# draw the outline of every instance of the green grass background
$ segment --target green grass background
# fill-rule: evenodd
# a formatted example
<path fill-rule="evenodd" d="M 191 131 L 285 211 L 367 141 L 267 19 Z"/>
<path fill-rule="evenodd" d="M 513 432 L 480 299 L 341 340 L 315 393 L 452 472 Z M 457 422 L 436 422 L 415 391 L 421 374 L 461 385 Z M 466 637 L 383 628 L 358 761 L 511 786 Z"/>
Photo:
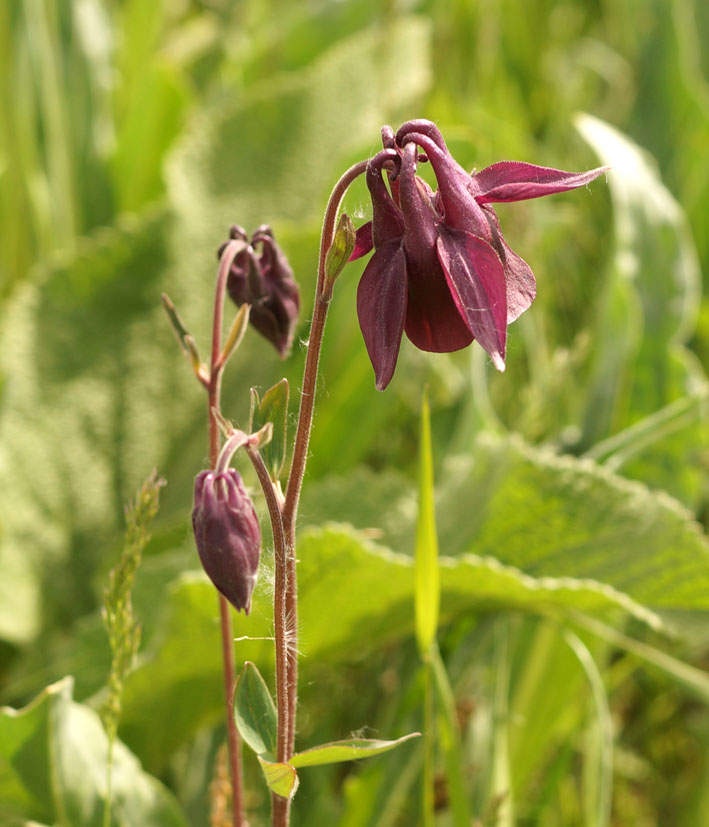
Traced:
<path fill-rule="evenodd" d="M 139 661 L 127 684 L 120 736 L 131 751 L 117 757 L 128 780 L 114 824 L 208 825 L 208 784 L 223 733 L 216 600 L 199 567 L 188 530 L 192 480 L 206 462 L 205 405 L 158 303 L 167 290 L 205 352 L 216 254 L 231 224 L 272 224 L 302 284 L 303 312 L 292 356 L 281 363 L 263 339 L 250 333 L 226 372 L 224 413 L 244 427 L 251 385 L 263 391 L 286 375 L 297 398 L 311 307 L 320 223 L 329 190 L 346 166 L 377 151 L 380 125 L 419 116 L 436 120 L 460 163 L 471 169 L 509 158 L 580 171 L 607 162 L 613 172 L 583 190 L 499 209 L 506 239 L 538 276 L 538 299 L 509 332 L 508 370 L 496 375 L 478 347 L 450 355 L 422 354 L 405 342 L 392 386 L 379 395 L 356 321 L 355 291 L 362 264 L 350 265 L 339 279 L 326 335 L 312 451 L 300 519 L 302 685 L 298 747 L 361 733 L 389 739 L 421 728 L 424 682 L 414 639 L 413 574 L 419 405 L 424 385 L 430 388 L 442 589 L 439 643 L 452 686 L 460 729 L 462 785 L 476 824 L 699 826 L 709 814 L 709 553 L 704 532 L 707 521 L 709 306 L 702 297 L 709 261 L 709 9 L 701 0 L 464 0 L 417 2 L 229 0 L 7 0 L 0 10 L 0 701 L 19 709 L 53 684 L 25 713 L 0 716 L 0 824 L 101 825 L 102 776 L 88 771 L 103 760 L 104 738 L 93 716 L 111 661 L 99 610 L 108 572 L 121 551 L 124 505 L 155 465 L 168 483 L 134 596 L 144 635 Z M 367 763 L 302 770 L 293 824 L 377 827 L 420 824 L 421 747 L 413 742 Z M 268 548 L 252 617 L 236 619 L 236 635 L 260 637 L 271 633 Z M 437 825 L 462 823 L 449 795 L 454 783 L 439 740 L 436 762 Z M 254 757 L 246 757 L 251 824 L 267 824 L 268 800 Z M 237 660 L 253 659 L 270 679 L 272 656 L 264 640 L 239 643 Z M 368 217 L 367 190 L 360 181 L 347 196 L 345 209 L 359 221 Z"/>

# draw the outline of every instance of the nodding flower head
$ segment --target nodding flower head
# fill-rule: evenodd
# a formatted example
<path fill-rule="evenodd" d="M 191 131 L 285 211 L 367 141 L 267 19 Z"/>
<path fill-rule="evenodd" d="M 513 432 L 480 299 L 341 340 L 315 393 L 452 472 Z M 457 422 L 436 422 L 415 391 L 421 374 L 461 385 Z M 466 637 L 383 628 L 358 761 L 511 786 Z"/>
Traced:
<path fill-rule="evenodd" d="M 256 330 L 272 343 L 282 357 L 287 356 L 290 350 L 300 307 L 299 290 L 292 270 L 284 254 L 274 238 L 271 228 L 263 224 L 253 234 L 247 247 L 235 257 L 227 279 L 227 291 L 237 306 L 247 303 L 251 305 L 250 322 Z M 249 240 L 244 228 L 235 225 L 230 229 L 230 239 Z M 219 248 L 218 255 L 222 255 L 225 244 Z"/>
<path fill-rule="evenodd" d="M 357 302 L 359 322 L 375 374 L 377 390 L 384 390 L 394 374 L 403 331 L 420 350 L 452 353 L 477 339 L 499 370 L 504 370 L 507 326 L 531 305 L 536 293 L 535 278 L 528 264 L 507 246 L 491 203 L 525 200 L 577 188 L 590 182 L 608 168 L 598 168 L 581 174 L 519 162 L 502 161 L 470 175 L 452 157 L 438 128 L 431 121 L 417 120 L 404 123 L 396 133 L 389 127 L 382 128 L 383 149 L 369 161 L 366 178 L 372 201 L 373 219 L 358 230 L 352 260 L 375 249 L 359 283 Z M 416 174 L 418 162 L 430 161 L 438 186 L 436 193 Z M 388 188 L 383 173 L 388 172 Z"/>
<path fill-rule="evenodd" d="M 241 477 L 235 469 L 230 469 L 222 473 L 203 471 L 196 477 L 192 521 L 198 552 L 204 569 L 216 587 L 237 610 L 244 610 L 247 615 L 250 611 L 252 594 L 257 578 L 261 544 L 261 534 L 258 519 L 252 502 L 245 490 Z"/>

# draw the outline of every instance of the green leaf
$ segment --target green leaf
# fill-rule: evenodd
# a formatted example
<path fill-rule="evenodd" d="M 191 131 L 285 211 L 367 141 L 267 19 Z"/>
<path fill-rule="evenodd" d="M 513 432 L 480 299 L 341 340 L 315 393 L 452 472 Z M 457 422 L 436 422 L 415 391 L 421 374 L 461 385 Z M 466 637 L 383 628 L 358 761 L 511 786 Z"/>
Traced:
<path fill-rule="evenodd" d="M 701 417 L 702 405 L 690 402 L 693 396 L 700 402 L 707 389 L 707 375 L 687 346 L 695 331 L 700 300 L 701 275 L 695 247 L 683 210 L 660 179 L 652 158 L 628 137 L 601 120 L 582 113 L 577 119 L 577 128 L 602 161 L 612 167 L 608 179 L 612 198 L 615 229 L 615 253 L 593 332 L 596 345 L 584 425 L 584 446 L 589 449 L 600 440 L 605 440 L 604 452 L 613 443 L 609 438 L 630 427 L 642 437 L 641 451 L 631 459 L 621 453 L 625 473 L 667 490 L 693 507 L 703 495 L 704 470 L 697 458 L 709 439 Z M 676 419 L 669 428 L 657 409 L 674 410 L 688 402 L 695 414 Z M 625 440 L 619 440 L 618 451 L 626 451 Z"/>
<path fill-rule="evenodd" d="M 358 760 L 387 752 L 408 740 L 420 736 L 420 733 L 412 733 L 395 740 L 356 739 L 347 739 L 328 743 L 294 754 L 288 763 L 296 768 L 329 764 Z"/>
<path fill-rule="evenodd" d="M 266 465 L 274 482 L 279 478 L 285 459 L 287 447 L 287 422 L 289 391 L 288 381 L 284 378 L 268 390 L 261 400 L 255 388 L 251 388 L 251 414 L 250 429 L 252 433 L 260 429 L 268 423 L 272 423 L 273 427 L 272 438 L 261 450 Z"/>
<path fill-rule="evenodd" d="M 448 554 L 440 558 L 441 624 L 477 612 L 517 610 L 568 617 L 575 610 L 612 624 L 629 615 L 658 630 L 682 631 L 680 609 L 699 622 L 709 607 L 709 549 L 689 514 L 674 501 L 591 463 L 529 447 L 519 439 L 485 436 L 474 446 L 474 456 L 454 456 L 443 466 L 438 487 L 437 517 L 441 546 Z M 328 502 L 329 513 L 352 519 L 366 532 L 335 525 L 304 531 L 299 535 L 299 588 L 303 653 L 311 663 L 329 665 L 413 634 L 414 569 L 412 556 L 391 549 L 412 549 L 416 516 L 416 493 L 402 477 L 386 474 L 380 483 L 375 475 L 359 471 L 350 477 L 305 487 L 302 513 L 317 518 L 320 498 Z M 155 772 L 184 739 L 222 716 L 219 700 L 207 688 L 220 679 L 216 598 L 203 573 L 175 579 L 169 588 L 143 664 L 126 681 L 122 734 Z M 268 637 L 271 597 L 264 585 L 257 587 L 252 615 L 235 620 L 235 636 Z M 267 641 L 241 640 L 238 644 L 239 657 L 269 668 L 273 655 Z M 176 703 L 177 688 L 189 686 L 194 702 L 187 706 Z M 380 526 L 378 546 L 371 539 L 372 528 Z M 377 521 L 382 500 L 388 511 Z M 347 601 L 331 599 L 347 590 Z M 176 718 L 182 722 L 179 730 L 170 724 Z"/>
<path fill-rule="evenodd" d="M 175 433 L 195 417 L 191 405 L 174 405 L 175 399 L 192 398 L 195 388 L 190 372 L 185 370 L 161 308 L 159 278 L 167 266 L 166 239 L 170 222 L 163 212 L 155 212 L 139 221 L 127 219 L 120 229 L 105 230 L 82 243 L 78 257 L 61 263 L 15 293 L 5 312 L 0 347 L 0 369 L 14 379 L 7 385 L 0 417 L 0 478 L 8 493 L 1 512 L 0 561 L 0 637 L 19 642 L 30 640 L 37 633 L 42 617 L 50 623 L 56 612 L 67 618 L 94 602 L 93 584 L 107 549 L 97 544 L 97 536 L 118 544 L 123 528 L 122 507 L 145 475 L 173 451 Z"/>
<path fill-rule="evenodd" d="M 554 583 L 559 587 L 573 583 L 583 594 L 587 585 L 621 605 L 628 597 L 653 625 L 660 622 L 659 611 L 667 621 L 674 610 L 680 623 L 679 611 L 697 609 L 697 619 L 709 606 L 709 544 L 689 512 L 665 494 L 623 478 L 590 461 L 561 456 L 548 449 L 532 448 L 516 436 L 500 437 L 482 433 L 469 455 L 450 456 L 442 468 L 437 487 L 437 530 L 441 550 L 442 615 L 450 608 L 451 593 L 446 594 L 447 571 L 456 570 L 465 562 L 489 573 L 494 569 L 501 576 L 513 569 L 535 589 Z M 350 478 L 328 479 L 303 490 L 303 513 L 321 519 L 328 512 L 368 533 L 374 531 L 380 545 L 402 553 L 414 546 L 415 494 L 399 475 L 356 471 Z M 490 574 L 486 574 L 474 590 L 483 601 Z M 380 516 L 379 499 L 389 502 L 387 512 Z M 509 595 L 513 600 L 518 592 L 515 585 Z M 468 586 L 461 583 L 461 598 Z"/>
<path fill-rule="evenodd" d="M 267 686 L 256 666 L 250 662 L 246 662 L 236 682 L 234 701 L 234 714 L 237 727 L 243 739 L 257 755 L 275 756 L 277 747 L 277 711 Z"/>
<path fill-rule="evenodd" d="M 297 790 L 299 785 L 299 779 L 295 768 L 288 763 L 276 763 L 268 761 L 259 755 L 258 760 L 269 788 L 276 794 L 285 798 L 292 798 Z"/>
<path fill-rule="evenodd" d="M 108 753 L 108 741 L 97 714 L 92 710 L 72 700 L 73 680 L 68 678 L 49 687 L 28 706 L 20 710 L 5 707 L 0 710 L 0 789 L 4 805 L 18 816 L 81 827 L 97 827 L 101 824 L 106 793 L 106 761 Z M 114 751 L 112 796 L 113 804 L 112 827 L 133 827 L 138 824 L 148 827 L 188 827 L 171 793 L 154 778 L 145 773 L 136 759 L 121 743 L 116 743 Z"/>
<path fill-rule="evenodd" d="M 420 654 L 424 657 L 435 639 L 438 624 L 440 579 L 438 563 L 438 547 L 436 531 L 432 451 L 430 425 L 430 413 L 427 394 L 423 395 L 421 407 L 420 442 L 419 453 L 419 483 L 418 514 L 415 550 L 415 602 L 416 636 Z"/>
<path fill-rule="evenodd" d="M 386 29 L 386 50 L 381 47 L 381 33 L 371 27 L 340 40 L 303 70 L 290 73 L 252 91 L 246 98 L 235 96 L 232 103 L 222 101 L 200 115 L 168 166 L 168 189 L 184 223 L 185 247 L 196 244 L 199 251 L 205 247 L 205 227 L 220 227 L 231 214 L 245 227 L 257 227 L 267 216 L 270 223 L 285 219 L 301 222 L 307 217 L 321 215 L 323 202 L 336 180 L 345 160 L 353 150 L 369 152 L 373 135 L 378 135 L 382 123 L 393 116 L 393 102 L 400 113 L 407 110 L 429 88 L 429 25 L 423 18 L 392 19 Z M 371 93 L 387 77 L 387 101 L 381 101 Z M 287 128 L 289 140 L 283 142 L 280 129 Z"/>

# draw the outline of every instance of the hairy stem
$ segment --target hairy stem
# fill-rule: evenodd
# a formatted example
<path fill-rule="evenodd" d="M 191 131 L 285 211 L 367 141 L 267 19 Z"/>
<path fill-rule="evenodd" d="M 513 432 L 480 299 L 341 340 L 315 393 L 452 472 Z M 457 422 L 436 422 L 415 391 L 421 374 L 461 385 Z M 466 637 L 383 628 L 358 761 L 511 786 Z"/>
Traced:
<path fill-rule="evenodd" d="M 267 505 L 273 533 L 275 570 L 274 597 L 274 616 L 276 663 L 277 733 L 277 761 L 286 762 L 290 756 L 288 749 L 290 728 L 289 721 L 288 665 L 286 608 L 287 550 L 285 534 L 283 529 L 281 508 L 282 504 L 279 492 L 273 484 L 261 455 L 253 445 L 247 443 L 245 448 L 256 471 Z M 272 793 L 272 827 L 288 827 L 290 812 L 290 800 Z"/>
<path fill-rule="evenodd" d="M 266 502 L 273 532 L 275 567 L 274 604 L 274 615 L 276 659 L 276 690 L 278 717 L 277 748 L 277 761 L 283 762 L 288 760 L 288 707 L 287 662 L 285 598 L 286 564 L 287 554 L 286 541 L 282 523 L 281 504 L 277 491 L 272 482 L 265 464 L 258 450 L 247 442 L 245 449 L 256 471 Z"/>
<path fill-rule="evenodd" d="M 301 398 L 292 461 L 283 510 L 283 520 L 288 558 L 285 604 L 287 621 L 288 659 L 289 728 L 288 755 L 292 754 L 294 750 L 297 697 L 298 664 L 297 655 L 297 604 L 295 528 L 298 505 L 307 459 L 312 422 L 319 361 L 331 290 L 326 282 L 325 265 L 326 257 L 333 240 L 338 211 L 346 190 L 354 180 L 366 170 L 368 161 L 361 161 L 347 170 L 337 183 L 330 197 L 326 210 L 322 230 L 316 292 L 301 393 Z"/>

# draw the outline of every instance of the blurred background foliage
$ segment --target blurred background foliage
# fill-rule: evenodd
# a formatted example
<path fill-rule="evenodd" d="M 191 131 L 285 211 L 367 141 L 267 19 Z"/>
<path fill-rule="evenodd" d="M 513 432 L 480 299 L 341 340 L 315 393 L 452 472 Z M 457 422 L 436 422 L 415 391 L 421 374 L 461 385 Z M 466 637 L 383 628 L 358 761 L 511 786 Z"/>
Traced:
<path fill-rule="evenodd" d="M 699 825 L 709 811 L 709 577 L 706 416 L 709 310 L 701 282 L 709 273 L 709 8 L 702 0 L 311 0 L 8 0 L 0 5 L 0 291 L 2 304 L 0 442 L 0 701 L 19 708 L 52 684 L 25 712 L 0 715 L 0 823 L 100 824 L 102 781 L 87 770 L 102 760 L 105 739 L 95 717 L 111 659 L 99 612 L 103 589 L 122 544 L 124 504 L 155 465 L 168 483 L 134 596 L 144 644 L 128 684 L 120 736 L 129 749 L 116 758 L 128 780 L 115 824 L 208 824 L 208 789 L 223 734 L 216 600 L 198 565 L 189 534 L 190 487 L 206 456 L 204 399 L 180 355 L 158 301 L 168 291 L 205 351 L 217 247 L 234 221 L 250 229 L 271 222 L 301 281 L 304 308 L 299 335 L 306 338 L 322 213 L 330 188 L 346 165 L 377 151 L 380 125 L 419 116 L 437 120 L 459 162 L 471 169 L 508 157 L 577 171 L 606 162 L 613 172 L 583 191 L 499 209 L 506 239 L 535 269 L 540 297 L 510 331 L 507 373 L 497 376 L 479 348 L 433 357 L 404 344 L 395 380 L 378 395 L 355 318 L 358 262 L 339 279 L 323 352 L 321 389 L 301 517 L 302 644 L 301 747 L 361 731 L 392 738 L 421 727 L 421 670 L 413 639 L 412 574 L 418 408 L 423 385 L 431 389 L 442 573 L 441 647 L 457 701 L 466 791 L 479 824 Z M 419 822 L 421 749 L 409 744 L 366 765 L 304 771 L 294 810 L 294 824 L 407 825 Z M 244 426 L 251 385 L 264 390 L 285 375 L 296 398 L 305 350 L 300 343 L 284 364 L 252 333 L 226 372 L 225 413 Z M 253 615 L 236 620 L 237 635 L 269 635 L 269 549 Z M 252 825 L 265 823 L 268 799 L 250 755 L 247 768 Z M 457 824 L 443 762 L 437 789 L 437 824 Z M 245 640 L 236 655 L 270 670 L 269 644 Z M 361 182 L 347 195 L 346 210 L 360 221 L 367 215 L 367 191 Z"/>

